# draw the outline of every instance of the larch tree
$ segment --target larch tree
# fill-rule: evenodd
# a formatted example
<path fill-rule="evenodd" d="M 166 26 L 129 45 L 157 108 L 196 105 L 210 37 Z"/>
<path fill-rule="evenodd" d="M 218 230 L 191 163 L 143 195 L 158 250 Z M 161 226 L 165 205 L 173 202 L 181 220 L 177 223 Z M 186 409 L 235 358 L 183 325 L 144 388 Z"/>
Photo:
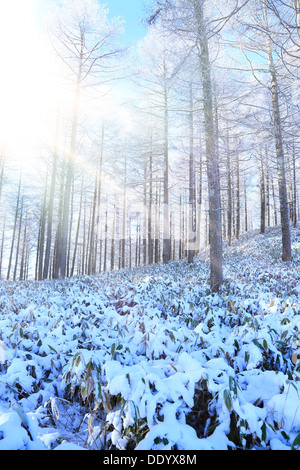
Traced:
<path fill-rule="evenodd" d="M 163 247 L 163 264 L 169 263 L 171 256 L 170 209 L 170 185 L 169 172 L 170 162 L 169 158 L 170 150 L 170 144 L 171 106 L 174 96 L 174 80 L 181 66 L 181 61 L 177 59 L 180 53 L 177 47 L 176 55 L 170 46 L 170 34 L 162 29 L 159 23 L 151 26 L 151 28 L 142 46 L 143 48 L 141 52 L 143 62 L 139 71 L 138 84 L 144 91 L 144 99 L 140 107 L 140 112 L 144 112 L 150 114 L 161 122 L 161 152 L 163 156 L 163 173 L 162 177 L 163 193 L 162 199 L 163 215 L 163 233 L 162 237 Z"/>
<path fill-rule="evenodd" d="M 259 85 L 268 91 L 271 108 L 269 112 L 271 116 L 270 131 L 274 139 L 276 156 L 281 220 L 282 238 L 282 257 L 283 261 L 289 261 L 292 257 L 289 212 L 286 177 L 286 159 L 284 147 L 284 138 L 281 101 L 282 97 L 278 72 L 279 68 L 282 64 L 281 53 L 277 45 L 280 40 L 287 35 L 282 36 L 282 31 L 277 19 L 273 17 L 271 22 L 271 12 L 268 0 L 254 0 L 248 3 L 247 8 L 239 18 L 239 23 L 242 27 L 241 35 L 243 38 L 242 47 L 245 59 L 248 64 L 253 76 Z M 275 61 L 275 51 L 276 53 L 277 61 Z"/>
<path fill-rule="evenodd" d="M 67 265 L 70 216 L 71 195 L 76 157 L 78 127 L 79 123 L 80 101 L 84 87 L 88 85 L 98 85 L 108 80 L 116 67 L 114 60 L 123 50 L 117 45 L 116 40 L 120 32 L 120 25 L 117 21 L 108 19 L 108 10 L 95 0 L 91 0 L 84 2 L 77 0 L 65 0 L 54 16 L 53 25 L 51 29 L 52 43 L 68 74 L 68 80 L 73 90 L 73 102 L 71 116 L 70 142 L 69 146 L 63 199 L 61 229 L 59 236 L 57 253 L 60 257 L 57 261 L 59 277 L 65 277 L 67 273 Z"/>
<path fill-rule="evenodd" d="M 160 15 L 165 15 L 164 20 L 165 27 L 175 33 L 176 33 L 188 43 L 191 50 L 195 53 L 199 60 L 202 85 L 204 122 L 205 134 L 207 169 L 208 190 L 209 196 L 209 231 L 210 253 L 210 284 L 212 292 L 217 292 L 223 283 L 222 238 L 221 204 L 220 189 L 220 181 L 218 151 L 213 98 L 213 85 L 212 64 L 210 59 L 209 40 L 210 35 L 209 26 L 204 10 L 206 2 L 202 0 L 178 0 L 174 1 L 166 1 L 163 5 L 159 2 L 155 2 L 158 7 L 155 13 L 151 16 L 151 21 L 155 21 L 156 17 Z"/>

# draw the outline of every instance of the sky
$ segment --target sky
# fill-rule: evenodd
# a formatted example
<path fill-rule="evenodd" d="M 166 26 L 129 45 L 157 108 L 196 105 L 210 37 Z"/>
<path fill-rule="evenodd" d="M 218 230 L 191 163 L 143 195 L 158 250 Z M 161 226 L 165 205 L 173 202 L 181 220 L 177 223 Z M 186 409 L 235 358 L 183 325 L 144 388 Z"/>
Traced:
<path fill-rule="evenodd" d="M 43 20 L 43 15 L 53 0 L 0 0 L 0 56 L 2 73 L 0 75 L 0 152 L 2 146 L 8 144 L 14 148 L 11 153 L 16 153 L 16 147 L 21 148 L 23 155 L 25 142 L 30 148 L 36 140 L 36 136 L 42 134 L 44 127 L 43 119 L 52 108 L 55 101 L 55 95 L 57 91 L 49 80 L 49 64 L 51 53 L 46 49 L 42 37 L 45 32 L 45 24 Z M 140 20 L 145 17 L 144 3 L 149 3 L 149 0 L 100 0 L 109 10 L 109 17 L 119 16 L 125 19 L 123 40 L 126 46 L 130 43 L 143 39 L 147 30 Z"/>
<path fill-rule="evenodd" d="M 126 20 L 124 35 L 123 38 L 126 42 L 130 42 L 142 39 L 146 31 L 145 25 L 143 25 L 141 21 L 145 16 L 145 4 L 149 4 L 149 0 L 99 0 L 99 3 L 106 5 L 109 10 L 109 14 L 113 17 L 119 16 Z M 12 3 L 21 1 L 26 4 L 26 2 L 35 4 L 36 14 L 36 19 L 38 22 L 38 15 L 41 14 L 44 9 L 52 0 L 10 0 Z M 0 0 L 0 4 L 6 0 Z"/>
<path fill-rule="evenodd" d="M 145 33 L 145 25 L 141 23 L 141 19 L 145 18 L 145 0 L 104 0 L 103 3 L 106 4 L 109 9 L 110 15 L 115 16 L 121 16 L 126 20 L 124 36 L 125 40 L 130 42 L 142 39 Z"/>

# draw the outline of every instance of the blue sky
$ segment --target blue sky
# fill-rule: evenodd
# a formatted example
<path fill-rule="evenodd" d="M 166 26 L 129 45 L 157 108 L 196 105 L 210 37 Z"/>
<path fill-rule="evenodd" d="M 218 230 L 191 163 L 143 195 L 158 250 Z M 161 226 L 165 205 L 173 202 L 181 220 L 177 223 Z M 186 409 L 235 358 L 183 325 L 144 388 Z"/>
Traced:
<path fill-rule="evenodd" d="M 130 42 L 142 39 L 146 32 L 146 26 L 140 22 L 146 15 L 144 7 L 145 3 L 149 4 L 149 0 L 99 0 L 100 3 L 106 6 L 109 10 L 109 15 L 113 17 L 119 16 L 125 19 L 126 23 L 124 27 L 125 30 L 123 38 L 127 43 Z M 30 2 L 35 5 L 36 11 L 36 21 L 39 22 L 38 17 L 44 9 L 46 5 L 51 4 L 51 0 L 10 0 L 10 3 L 18 2 L 26 4 L 26 2 Z M 33 7 L 30 11 L 34 11 Z M 6 0 L 0 0 L 1 2 Z M 1 7 L 0 12 L 1 14 Z"/>
<path fill-rule="evenodd" d="M 144 4 L 146 0 L 103 0 L 103 4 L 106 4 L 109 9 L 111 16 L 120 16 L 126 19 L 124 38 L 125 40 L 130 42 L 132 41 L 141 39 L 145 34 L 145 25 L 141 24 L 140 20 L 145 17 Z"/>

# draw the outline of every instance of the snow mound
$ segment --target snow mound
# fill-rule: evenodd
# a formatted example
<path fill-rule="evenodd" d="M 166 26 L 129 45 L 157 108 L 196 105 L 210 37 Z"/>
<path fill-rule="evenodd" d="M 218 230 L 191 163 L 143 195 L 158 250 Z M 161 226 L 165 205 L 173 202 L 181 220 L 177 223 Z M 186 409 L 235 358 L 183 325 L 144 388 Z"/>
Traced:
<path fill-rule="evenodd" d="M 202 254 L 191 267 L 184 261 L 123 271 L 61 281 L 29 282 L 4 282 L 0 285 L 0 449 L 40 450 L 123 449 L 170 450 L 285 449 L 298 448 L 300 429 L 299 368 L 300 330 L 299 250 L 295 249 L 295 259 L 287 265 L 275 258 L 272 240 L 278 241 L 278 233 L 272 230 L 267 238 L 249 236 L 226 250 L 224 257 L 225 282 L 219 294 L 211 295 L 208 285 L 208 262 Z M 299 246 L 294 232 L 294 244 Z"/>

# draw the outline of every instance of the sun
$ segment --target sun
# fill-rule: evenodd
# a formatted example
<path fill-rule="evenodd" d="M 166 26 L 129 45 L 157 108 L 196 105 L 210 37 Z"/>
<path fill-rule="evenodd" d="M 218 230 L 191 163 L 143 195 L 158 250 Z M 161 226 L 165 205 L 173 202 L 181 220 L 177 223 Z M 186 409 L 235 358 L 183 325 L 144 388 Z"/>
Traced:
<path fill-rule="evenodd" d="M 41 0 L 0 0 L 0 59 L 1 63 L 0 86 L 0 147 L 10 148 L 10 153 L 16 156 L 19 152 L 23 161 L 32 157 L 32 153 L 30 149 L 36 143 L 37 137 L 46 139 L 48 117 L 54 105 L 58 90 L 49 73 L 51 57 L 51 53 L 47 48 L 38 19 L 38 8 Z"/>

